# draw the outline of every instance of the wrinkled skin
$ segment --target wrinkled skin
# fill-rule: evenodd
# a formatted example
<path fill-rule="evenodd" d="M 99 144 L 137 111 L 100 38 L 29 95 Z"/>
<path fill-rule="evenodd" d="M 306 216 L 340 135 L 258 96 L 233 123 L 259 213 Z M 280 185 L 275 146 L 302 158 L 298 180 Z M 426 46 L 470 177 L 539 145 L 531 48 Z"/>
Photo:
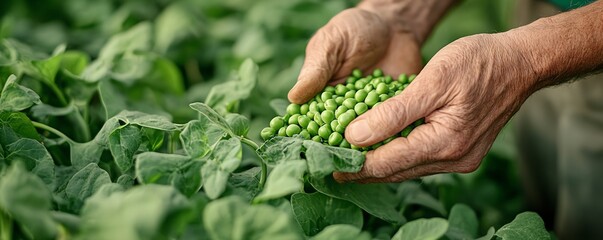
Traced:
<path fill-rule="evenodd" d="M 354 120 L 346 129 L 345 136 L 350 143 L 360 146 L 368 146 L 381 141 L 399 132 L 405 127 L 418 119 L 425 117 L 425 124 L 418 127 L 406 138 L 399 138 L 367 154 L 363 169 L 358 173 L 335 173 L 334 178 L 339 181 L 374 182 L 396 182 L 442 172 L 471 172 L 477 168 L 499 132 L 529 95 L 534 91 L 531 87 L 536 76 L 526 59 L 516 49 L 519 43 L 508 33 L 487 35 L 477 35 L 460 39 L 447 46 L 437 53 L 416 78 L 401 94 L 388 100 Z M 338 14 L 312 38 L 306 49 L 306 59 L 297 83 L 289 93 L 290 102 L 304 103 L 324 88 L 325 84 L 340 83 L 355 68 L 366 70 L 382 68 L 386 74 L 413 73 L 420 69 L 420 47 L 413 34 L 392 30 L 379 16 L 363 10 L 351 9 Z"/>

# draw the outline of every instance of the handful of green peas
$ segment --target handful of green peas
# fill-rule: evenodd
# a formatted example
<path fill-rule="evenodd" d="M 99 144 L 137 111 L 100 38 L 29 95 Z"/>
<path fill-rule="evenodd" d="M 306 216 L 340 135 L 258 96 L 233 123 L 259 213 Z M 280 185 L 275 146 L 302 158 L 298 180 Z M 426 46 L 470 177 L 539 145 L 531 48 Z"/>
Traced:
<path fill-rule="evenodd" d="M 395 135 L 381 142 L 368 147 L 359 147 L 350 144 L 344 137 L 345 128 L 357 117 L 386 100 L 402 92 L 414 79 L 417 75 L 400 74 L 396 81 L 390 76 L 384 75 L 382 70 L 376 68 L 371 75 L 363 76 L 362 71 L 356 68 L 346 80 L 345 84 L 338 84 L 334 86 L 328 86 L 311 100 L 301 105 L 292 103 L 287 107 L 285 115 L 274 117 L 270 122 L 270 126 L 265 128 L 261 132 L 261 136 L 265 141 L 275 136 L 291 136 L 299 135 L 305 139 L 311 140 L 332 146 L 355 149 L 365 152 L 376 148 L 391 141 L 398 136 L 407 137 L 413 128 L 423 123 L 422 118 L 402 130 L 399 135 Z"/>

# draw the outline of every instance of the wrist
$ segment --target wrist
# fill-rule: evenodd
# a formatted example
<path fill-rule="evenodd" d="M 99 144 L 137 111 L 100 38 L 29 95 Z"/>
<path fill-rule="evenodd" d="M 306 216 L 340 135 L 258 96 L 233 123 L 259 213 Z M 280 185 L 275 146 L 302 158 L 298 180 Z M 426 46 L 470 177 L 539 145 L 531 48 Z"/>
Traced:
<path fill-rule="evenodd" d="M 415 37 L 418 43 L 422 44 L 430 34 L 436 24 L 451 6 L 459 0 L 423 0 L 419 1 L 407 0 L 364 0 L 356 7 L 374 13 L 381 17 L 389 24 L 391 29 L 395 32 L 412 33 Z"/>

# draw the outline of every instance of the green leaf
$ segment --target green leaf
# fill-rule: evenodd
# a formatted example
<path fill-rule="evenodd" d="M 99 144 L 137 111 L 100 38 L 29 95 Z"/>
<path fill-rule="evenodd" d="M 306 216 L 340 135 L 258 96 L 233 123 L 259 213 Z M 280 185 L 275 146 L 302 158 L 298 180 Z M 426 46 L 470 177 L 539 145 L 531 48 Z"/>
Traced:
<path fill-rule="evenodd" d="M 27 172 L 20 163 L 16 163 L 9 168 L 5 175 L 0 177 L 0 207 L 1 211 L 6 211 L 12 218 L 18 222 L 21 227 L 30 239 L 54 239 L 57 234 L 58 226 L 53 220 L 50 214 L 52 199 L 51 193 L 42 180 L 35 175 Z"/>
<path fill-rule="evenodd" d="M 348 224 L 362 229 L 363 221 L 362 210 L 350 202 L 330 197 L 318 192 L 310 194 L 304 193 L 296 193 L 291 196 L 291 203 L 296 220 L 302 227 L 306 236 L 312 236 L 320 232 L 327 226 L 337 224 Z"/>
<path fill-rule="evenodd" d="M 166 131 L 176 131 L 182 128 L 176 124 L 172 123 L 170 118 L 161 115 L 142 113 L 144 112 L 130 111 L 124 110 L 114 117 L 123 121 L 128 124 L 132 124 L 137 125 L 143 127 L 149 128 Z"/>
<path fill-rule="evenodd" d="M 303 239 L 302 234 L 297 231 L 296 224 L 290 215 L 275 208 L 267 205 L 250 205 L 237 196 L 231 196 L 210 202 L 206 207 L 203 213 L 203 221 L 205 228 L 212 239 L 228 239 L 233 240 L 256 239 L 286 239 L 290 240 Z"/>
<path fill-rule="evenodd" d="M 462 204 L 455 204 L 452 208 L 450 214 L 448 218 L 449 226 L 446 236 L 452 240 L 457 239 L 461 240 L 470 239 L 475 239 L 477 235 L 479 224 L 477 217 L 475 213 L 471 208 L 466 205 Z"/>
<path fill-rule="evenodd" d="M 286 107 L 291 103 L 287 100 L 278 98 L 276 99 L 272 99 L 269 103 L 269 104 L 278 116 L 283 116 L 287 114 Z"/>
<path fill-rule="evenodd" d="M 252 200 L 257 194 L 259 190 L 258 186 L 259 184 L 261 169 L 260 167 L 255 167 L 239 173 L 233 173 L 228 180 L 228 184 L 227 188 L 224 193 L 224 196 L 236 195 L 242 198 L 247 202 L 251 202 Z"/>
<path fill-rule="evenodd" d="M 150 128 L 144 128 L 143 126 L 142 130 L 144 142 L 146 144 L 149 151 L 155 151 L 160 148 L 163 144 L 164 140 L 164 133 L 162 130 L 158 130 Z"/>
<path fill-rule="evenodd" d="M 101 101 L 103 106 L 105 110 L 105 114 L 106 120 L 118 114 L 125 109 L 128 109 L 125 96 L 118 91 L 111 79 L 105 79 L 107 80 L 100 81 L 98 85 L 98 90 Z"/>
<path fill-rule="evenodd" d="M 47 185 L 50 190 L 54 189 L 56 183 L 55 180 L 55 176 L 54 161 L 44 146 L 40 143 L 32 139 L 22 138 L 13 143 L 12 143 L 5 147 L 7 152 L 5 158 L 12 164 L 19 162 L 23 163 L 26 169 L 37 175 Z"/>
<path fill-rule="evenodd" d="M 356 172 L 360 171 L 364 162 L 364 157 L 360 151 L 336 147 L 326 146 L 323 144 L 308 140 L 305 140 L 302 145 L 306 148 L 305 153 L 308 165 L 308 169 L 310 174 L 316 177 L 321 177 L 326 176 L 335 171 L 342 172 Z"/>
<path fill-rule="evenodd" d="M 188 106 L 200 113 L 200 118 L 198 119 L 205 118 L 206 118 L 213 123 L 220 127 L 225 131 L 231 135 L 235 135 L 234 134 L 230 128 L 227 121 L 219 114 L 213 109 L 204 103 L 203 103 L 195 102 L 197 103 L 192 103 Z"/>
<path fill-rule="evenodd" d="M 70 142 L 70 157 L 72 165 L 78 169 L 80 169 L 86 166 L 91 163 L 98 163 L 103 151 L 107 149 L 108 139 L 111 132 L 115 129 L 120 126 L 116 118 L 111 118 L 106 121 L 101 129 L 97 134 L 94 139 L 88 142 L 84 143 L 78 143 Z"/>
<path fill-rule="evenodd" d="M 211 151 L 219 140 L 226 135 L 225 131 L 217 125 L 206 118 L 202 118 L 199 120 L 193 120 L 186 124 L 184 129 L 180 135 L 180 141 L 186 153 L 192 158 L 199 158 L 203 157 Z"/>
<path fill-rule="evenodd" d="M 358 240 L 371 240 L 371 235 L 367 232 L 362 232 L 361 229 L 355 226 L 344 224 L 338 224 L 332 225 L 326 227 L 319 233 L 311 238 L 309 240 L 347 240 L 351 239 Z"/>
<path fill-rule="evenodd" d="M 256 197 L 254 201 L 263 201 L 283 197 L 293 193 L 303 191 L 304 183 L 303 175 L 307 170 L 306 162 L 302 160 L 290 160 L 281 162 L 272 170 L 268 176 L 265 186 L 261 193 Z"/>
<path fill-rule="evenodd" d="M 495 231 L 494 227 L 490 227 L 488 230 L 487 234 L 481 237 L 476 239 L 477 240 L 490 240 L 494 237 L 495 233 Z"/>
<path fill-rule="evenodd" d="M 242 153 L 241 142 L 235 138 L 231 138 L 231 139 L 218 142 L 210 158 L 201 169 L 201 172 L 204 190 L 210 199 L 216 199 L 223 193 L 226 188 L 228 179 L 231 173 L 238 168 L 241 162 Z"/>
<path fill-rule="evenodd" d="M 55 80 L 56 75 L 60 69 L 61 63 L 63 57 L 63 53 L 66 47 L 65 45 L 59 45 L 55 50 L 52 57 L 47 59 L 39 60 L 35 60 L 31 62 L 31 68 L 29 67 L 26 68 L 26 72 L 31 75 L 42 80 L 47 84 L 56 87 Z"/>
<path fill-rule="evenodd" d="M 80 209 L 86 199 L 94 194 L 101 187 L 106 184 L 111 183 L 110 175 L 104 170 L 99 167 L 95 163 L 91 163 L 77 172 L 69 181 L 66 186 L 65 193 L 68 199 L 72 202 L 72 206 L 76 209 Z"/>
<path fill-rule="evenodd" d="M 303 139 L 299 138 L 281 137 L 277 136 L 266 141 L 257 151 L 257 153 L 264 162 L 270 166 L 274 166 L 282 161 L 298 160 L 302 159 L 301 155 L 302 149 Z"/>
<path fill-rule="evenodd" d="M 550 239 L 550 236 L 545 227 L 543 221 L 537 213 L 531 212 L 525 212 L 517 215 L 515 219 L 511 222 L 503 226 L 496 232 L 496 236 L 501 238 L 509 240 L 514 239 Z"/>
<path fill-rule="evenodd" d="M 346 183 L 342 184 L 338 183 L 330 176 L 323 178 L 310 178 L 311 185 L 318 191 L 324 194 L 332 197 L 350 201 L 370 214 L 386 221 L 394 223 L 400 223 L 404 221 L 403 215 L 399 214 L 396 208 L 398 204 L 399 200 L 386 184 L 362 184 Z M 377 198 L 374 196 L 380 196 Z"/>
<path fill-rule="evenodd" d="M 200 170 L 203 162 L 196 160 L 192 160 L 191 157 L 172 154 L 168 154 L 152 152 L 145 152 L 136 156 L 136 175 L 139 181 L 144 184 L 156 184 L 171 185 L 178 189 L 185 195 L 190 196 L 198 192 L 201 186 L 201 179 Z"/>
<path fill-rule="evenodd" d="M 80 51 L 67 51 L 62 54 L 61 70 L 69 72 L 68 73 L 76 76 L 81 74 L 86 67 L 90 61 L 90 58 L 87 53 Z"/>
<path fill-rule="evenodd" d="M 134 161 L 133 157 L 140 145 L 142 141 L 141 132 L 138 127 L 131 125 L 126 125 L 121 127 L 114 130 L 110 135 L 108 140 L 111 153 L 114 158 L 115 162 L 122 172 L 127 172 L 132 166 Z"/>
<path fill-rule="evenodd" d="M 181 1 L 168 6 L 156 19 L 155 26 L 155 48 L 158 52 L 163 53 L 175 42 L 180 40 L 190 35 L 194 35 L 198 36 L 202 27 L 200 20 L 196 18 L 198 15 L 191 11 L 191 6 L 184 5 Z"/>
<path fill-rule="evenodd" d="M 238 75 L 238 80 L 230 81 L 218 84 L 212 87 L 205 101 L 208 106 L 223 114 L 228 112 L 228 106 L 238 101 L 247 99 L 250 95 L 257 82 L 258 66 L 250 59 L 246 59 L 239 68 Z"/>
<path fill-rule="evenodd" d="M 75 239 L 172 239 L 180 234 L 188 221 L 193 217 L 192 204 L 174 188 L 168 186 L 154 185 L 145 185 L 132 188 L 124 192 L 112 190 L 108 191 L 100 191 L 87 200 L 81 215 L 81 225 L 80 234 Z"/>
<path fill-rule="evenodd" d="M 21 86 L 17 83 L 17 78 L 15 75 L 11 75 L 7 80 L 0 95 L 0 112 L 5 111 L 11 111 L 16 112 L 21 111 L 28 108 L 34 104 L 40 104 L 40 97 L 32 90 L 28 88 Z"/>
<path fill-rule="evenodd" d="M 24 113 L 18 112 L 4 112 L 0 114 L 0 126 L 5 125 L 21 137 L 33 139 L 39 141 L 41 141 L 40 135 L 37 132 L 31 121 Z M 5 134 L 0 134 L 0 144 L 8 145 L 10 142 L 6 142 L 2 139 Z"/>
<path fill-rule="evenodd" d="M 392 240 L 435 240 L 439 239 L 444 236 L 446 232 L 448 227 L 448 223 L 445 219 L 439 218 L 433 218 L 429 219 L 418 219 L 407 223 L 403 225 L 393 237 Z"/>
<path fill-rule="evenodd" d="M 249 118 L 248 120 L 245 116 L 238 114 L 230 113 L 225 116 L 225 119 L 229 125 L 235 135 L 242 136 L 246 136 L 248 132 L 250 127 L 249 124 Z"/>
<path fill-rule="evenodd" d="M 32 117 L 38 119 L 42 119 L 49 116 L 65 116 L 74 112 L 76 109 L 75 105 L 71 104 L 68 105 L 64 107 L 56 107 L 42 103 L 34 106 L 31 109 Z"/>
<path fill-rule="evenodd" d="M 150 73 L 145 77 L 139 80 L 152 87 L 156 91 L 169 93 L 177 95 L 181 95 L 185 92 L 185 88 L 183 78 L 177 65 L 173 62 L 168 59 L 164 58 L 158 58 L 153 61 L 153 66 Z"/>
<path fill-rule="evenodd" d="M 398 185 L 398 191 L 397 195 L 401 198 L 403 198 L 403 205 L 404 209 L 407 205 L 413 204 L 423 206 L 430 209 L 435 211 L 443 216 L 447 215 L 447 211 L 442 203 L 432 195 L 423 189 L 420 183 L 408 181 Z"/>

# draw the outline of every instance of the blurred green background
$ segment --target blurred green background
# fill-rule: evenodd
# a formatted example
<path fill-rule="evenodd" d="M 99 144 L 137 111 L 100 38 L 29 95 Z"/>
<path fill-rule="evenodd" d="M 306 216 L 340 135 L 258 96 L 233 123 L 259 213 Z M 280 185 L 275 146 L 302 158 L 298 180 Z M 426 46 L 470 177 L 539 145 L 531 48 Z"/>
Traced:
<path fill-rule="evenodd" d="M 67 49 L 83 51 L 95 59 L 111 37 L 147 21 L 151 25 L 151 39 L 136 40 L 149 45 L 144 54 L 159 56 L 174 67 L 169 77 L 141 82 L 117 82 L 115 87 L 125 93 L 123 104 L 131 110 L 139 110 L 152 113 L 164 113 L 172 116 L 175 122 L 182 122 L 193 117 L 187 103 L 204 100 L 211 86 L 233 77 L 232 69 L 236 69 L 244 59 L 251 58 L 260 65 L 259 82 L 249 99 L 238 106 L 239 111 L 252 120 L 250 135 L 259 141 L 259 132 L 275 114 L 269 106 L 272 99 L 285 98 L 287 92 L 294 83 L 303 61 L 305 45 L 314 32 L 341 10 L 355 5 L 357 1 L 345 0 L 173 0 L 1 0 L 0 5 L 0 39 L 12 39 L 29 46 L 34 50 L 50 54 L 59 44 L 66 44 Z M 466 202 L 478 211 L 483 226 L 497 226 L 510 221 L 514 216 L 525 209 L 514 161 L 516 157 L 510 132 L 504 130 L 479 170 L 474 173 L 462 175 L 450 174 L 425 178 L 424 183 L 436 183 L 437 187 L 430 190 L 448 207 L 457 202 Z M 515 1 L 507 0 L 465 0 L 453 9 L 441 22 L 423 47 L 423 56 L 426 61 L 445 45 L 461 37 L 478 33 L 491 33 L 504 31 L 509 28 L 513 13 Z M 7 73 L 0 73 L 3 82 Z M 43 101 L 53 104 L 52 98 Z M 103 121 L 101 117 L 89 121 Z M 0 57 L 9 54 L 0 52 Z"/>

